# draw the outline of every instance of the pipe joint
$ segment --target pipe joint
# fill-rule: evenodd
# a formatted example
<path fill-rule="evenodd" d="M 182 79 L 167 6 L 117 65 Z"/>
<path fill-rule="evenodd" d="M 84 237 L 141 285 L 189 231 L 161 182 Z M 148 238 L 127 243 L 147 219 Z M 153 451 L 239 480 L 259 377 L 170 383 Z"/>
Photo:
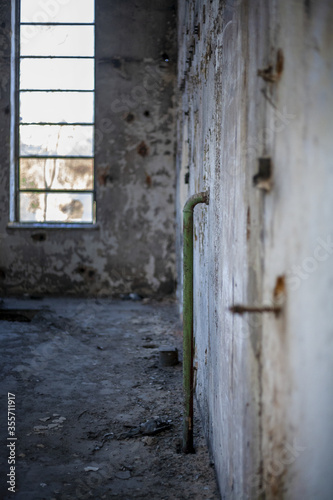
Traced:
<path fill-rule="evenodd" d="M 187 201 L 184 207 L 183 212 L 193 212 L 194 207 L 198 204 L 200 203 L 204 203 L 207 205 L 209 205 L 210 194 L 208 189 L 207 191 L 202 192 L 192 195 Z"/>

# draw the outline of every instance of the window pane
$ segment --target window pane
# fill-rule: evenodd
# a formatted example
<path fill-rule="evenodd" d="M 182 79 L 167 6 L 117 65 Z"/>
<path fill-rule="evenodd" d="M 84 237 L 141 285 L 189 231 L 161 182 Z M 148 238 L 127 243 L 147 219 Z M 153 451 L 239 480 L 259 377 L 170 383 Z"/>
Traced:
<path fill-rule="evenodd" d="M 93 126 L 47 125 L 20 125 L 20 156 L 38 156 L 42 155 L 49 156 L 93 156 Z"/>
<path fill-rule="evenodd" d="M 76 23 L 94 23 L 94 0 L 19 0 L 21 23 L 27 23 L 20 26 L 20 71 L 19 92 L 19 158 L 19 216 L 21 222 L 93 222 L 94 158 L 94 100 L 95 66 L 94 56 L 95 44 L 95 35 L 94 26 L 77 26 Z M 28 193 L 23 191 L 29 189 L 42 191 Z M 34 125 L 23 125 L 30 122 Z"/>
<path fill-rule="evenodd" d="M 53 193 L 55 194 L 46 194 L 46 201 L 47 205 L 46 214 L 46 221 L 83 222 L 92 222 L 93 218 L 93 197 L 92 193 L 78 194 L 73 193 L 65 194 Z"/>
<path fill-rule="evenodd" d="M 94 22 L 94 0 L 21 0 L 21 22 L 47 23 L 48 22 L 66 22 L 87 23 Z"/>
<path fill-rule="evenodd" d="M 34 193 L 20 193 L 20 222 L 44 222 L 45 218 L 44 219 L 45 198 L 44 194 Z"/>
<path fill-rule="evenodd" d="M 20 189 L 57 189 L 80 190 L 93 190 L 93 159 L 20 159 Z"/>
<path fill-rule="evenodd" d="M 93 197 L 92 193 L 28 193 L 20 193 L 20 222 L 93 222 Z"/>
<path fill-rule="evenodd" d="M 94 90 L 94 60 L 66 59 L 22 59 L 20 65 L 20 88 L 25 89 L 58 90 L 56 89 L 90 90 Z"/>
<path fill-rule="evenodd" d="M 94 56 L 94 26 L 26 26 L 22 25 L 21 28 L 20 40 L 21 56 L 64 56 L 68 55 L 75 56 Z"/>
<path fill-rule="evenodd" d="M 94 97 L 94 93 L 56 92 L 20 92 L 20 121 L 24 123 L 39 122 L 50 122 L 75 123 L 80 122 L 89 123 L 93 123 Z"/>

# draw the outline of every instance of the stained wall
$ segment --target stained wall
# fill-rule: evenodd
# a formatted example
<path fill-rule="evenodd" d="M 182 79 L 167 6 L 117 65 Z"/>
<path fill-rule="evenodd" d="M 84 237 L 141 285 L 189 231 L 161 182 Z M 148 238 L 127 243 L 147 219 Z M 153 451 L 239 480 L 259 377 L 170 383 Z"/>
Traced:
<path fill-rule="evenodd" d="M 194 287 L 196 395 L 217 473 L 222 499 L 243 498 L 332 499 L 333 481 L 329 470 L 333 455 L 328 437 L 333 432 L 333 355 L 331 309 L 333 289 L 333 271 L 332 246 L 333 172 L 332 165 L 333 71 L 332 2 L 197 0 L 179 3 L 179 57 L 178 88 L 182 95 L 178 122 L 177 191 L 178 247 L 181 251 L 181 209 L 188 195 L 210 189 L 210 205 L 195 207 L 194 264 L 195 268 Z M 234 314 L 229 309 L 234 305 L 260 309 L 255 313 Z M 271 176 L 264 176 L 270 164 Z"/>
<path fill-rule="evenodd" d="M 0 172 L 0 230 L 1 240 L 0 271 L 1 292 L 7 294 L 67 294 L 112 295 L 133 292 L 146 296 L 162 296 L 175 292 L 175 227 L 174 223 L 175 161 L 175 102 L 176 48 L 176 2 L 172 0 L 143 1 L 125 0 L 112 2 L 96 0 L 96 129 L 95 134 L 97 223 L 95 228 L 29 228 L 15 227 L 9 224 L 10 186 L 11 63 L 10 59 L 11 1 L 5 0 L 0 5 L 0 20 L 1 30 L 0 49 L 1 65 L 0 126 L 2 137 L 0 148 L 1 167 Z M 64 3 L 56 0 L 47 3 L 41 0 L 38 7 L 52 19 L 52 9 L 60 9 Z"/>

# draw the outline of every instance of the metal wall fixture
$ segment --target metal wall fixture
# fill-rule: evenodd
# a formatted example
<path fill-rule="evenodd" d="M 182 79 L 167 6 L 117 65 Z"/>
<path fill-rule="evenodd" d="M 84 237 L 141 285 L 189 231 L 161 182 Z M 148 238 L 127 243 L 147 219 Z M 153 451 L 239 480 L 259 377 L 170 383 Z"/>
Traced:
<path fill-rule="evenodd" d="M 250 306 L 237 304 L 232 306 L 229 309 L 233 314 L 237 314 L 242 315 L 246 313 L 260 313 L 258 314 L 267 313 L 273 313 L 277 315 L 282 311 L 282 307 L 278 306 L 271 306 L 267 305 L 261 306 L 255 307 L 257 306 Z"/>
<path fill-rule="evenodd" d="M 189 198 L 184 207 L 183 212 L 183 311 L 183 376 L 184 398 L 183 442 L 182 448 L 184 453 L 194 453 L 193 440 L 193 387 L 194 373 L 193 362 L 194 350 L 193 327 L 193 217 L 194 207 L 198 204 L 202 203 L 209 204 L 209 191 L 197 193 Z"/>
<path fill-rule="evenodd" d="M 262 305 L 258 306 L 251 305 L 235 304 L 228 308 L 231 313 L 241 315 L 250 313 L 255 314 L 274 313 L 277 318 L 283 310 L 286 300 L 286 280 L 285 275 L 279 275 L 276 279 L 275 286 L 273 291 L 273 295 L 271 304 Z"/>
<path fill-rule="evenodd" d="M 271 191 L 272 185 L 272 162 L 270 157 L 262 157 L 258 159 L 258 172 L 253 178 L 253 185 L 259 189 L 261 189 L 267 192 Z"/>

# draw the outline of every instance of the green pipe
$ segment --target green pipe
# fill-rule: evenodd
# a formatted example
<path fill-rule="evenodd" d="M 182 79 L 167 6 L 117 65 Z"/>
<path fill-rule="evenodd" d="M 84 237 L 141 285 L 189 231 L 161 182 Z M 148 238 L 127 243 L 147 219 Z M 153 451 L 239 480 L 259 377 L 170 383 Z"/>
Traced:
<path fill-rule="evenodd" d="M 197 204 L 202 203 L 209 204 L 209 191 L 196 194 L 189 198 L 184 207 L 183 212 L 183 377 L 184 399 L 183 441 L 183 453 L 194 453 L 193 442 L 193 362 L 194 350 L 193 327 L 193 214 L 194 208 Z"/>

